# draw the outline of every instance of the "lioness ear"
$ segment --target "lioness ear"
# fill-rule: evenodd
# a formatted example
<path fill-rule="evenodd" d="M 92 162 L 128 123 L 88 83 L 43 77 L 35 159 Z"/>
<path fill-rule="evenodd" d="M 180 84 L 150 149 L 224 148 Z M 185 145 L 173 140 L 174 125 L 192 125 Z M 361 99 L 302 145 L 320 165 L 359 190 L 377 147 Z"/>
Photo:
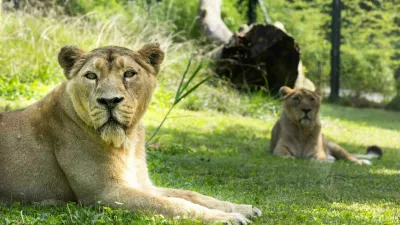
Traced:
<path fill-rule="evenodd" d="M 279 92 L 281 99 L 283 99 L 288 95 L 294 91 L 294 90 L 289 87 L 285 86 L 284 86 L 280 88 Z"/>
<path fill-rule="evenodd" d="M 67 45 L 68 46 L 63 46 L 60 50 L 59 54 L 58 55 L 58 61 L 61 67 L 64 69 L 64 73 L 68 80 L 69 79 L 73 77 L 70 74 L 70 73 L 75 63 L 85 52 L 79 48 L 75 46 L 71 46 Z"/>
<path fill-rule="evenodd" d="M 148 43 L 150 44 L 146 44 L 137 52 L 143 56 L 146 62 L 153 66 L 157 74 L 159 72 L 160 66 L 160 65 L 164 59 L 164 52 L 160 49 L 160 45 L 157 43 Z"/>

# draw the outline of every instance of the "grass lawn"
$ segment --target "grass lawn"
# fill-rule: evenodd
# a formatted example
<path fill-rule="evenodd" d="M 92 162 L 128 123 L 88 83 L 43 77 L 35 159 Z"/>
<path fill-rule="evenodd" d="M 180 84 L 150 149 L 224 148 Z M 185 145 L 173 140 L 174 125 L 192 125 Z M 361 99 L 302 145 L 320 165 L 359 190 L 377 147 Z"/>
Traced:
<path fill-rule="evenodd" d="M 173 112 L 157 136 L 156 141 L 148 150 L 148 159 L 152 179 L 156 185 L 192 190 L 232 202 L 252 204 L 260 208 L 264 213 L 262 217 L 254 220 L 254 224 L 400 224 L 400 117 L 398 113 L 368 109 L 364 110 L 348 108 L 334 105 L 324 104 L 321 110 L 324 133 L 332 139 L 340 143 L 352 152 L 364 153 L 368 145 L 377 144 L 383 148 L 385 155 L 381 160 L 373 160 L 373 166 L 360 166 L 341 161 L 329 164 L 299 159 L 283 159 L 272 156 L 267 151 L 269 145 L 270 131 L 276 118 L 271 116 L 264 120 L 218 113 L 201 111 L 195 112 L 178 109 Z M 16 203 L 11 206 L 0 205 L 0 224 L 161 224 L 193 224 L 193 221 L 173 220 L 165 219 L 161 216 L 148 217 L 138 213 L 134 214 L 126 210 L 115 210 L 101 206 L 86 207 L 73 203 L 58 207 Z M 151 108 L 145 117 L 148 138 L 156 128 L 166 111 L 155 108 Z"/>

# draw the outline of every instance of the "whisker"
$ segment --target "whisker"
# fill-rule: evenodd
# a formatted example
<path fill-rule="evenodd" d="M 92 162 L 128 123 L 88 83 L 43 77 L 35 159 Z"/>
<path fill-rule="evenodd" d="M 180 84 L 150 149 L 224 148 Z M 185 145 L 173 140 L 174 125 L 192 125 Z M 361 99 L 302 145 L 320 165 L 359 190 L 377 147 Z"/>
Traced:
<path fill-rule="evenodd" d="M 119 111 L 126 114 L 131 114 L 134 112 L 124 110 L 122 109 L 118 109 L 118 111 Z"/>
<path fill-rule="evenodd" d="M 122 108 L 133 109 L 133 107 L 126 105 L 121 105 L 120 107 Z"/>
<path fill-rule="evenodd" d="M 100 114 L 104 113 L 104 111 L 99 111 L 97 112 L 92 112 L 91 111 L 90 116 L 95 117 L 99 115 Z"/>
<path fill-rule="evenodd" d="M 126 120 L 130 120 L 131 117 L 130 116 L 120 115 L 118 116 L 121 117 L 121 118 Z"/>

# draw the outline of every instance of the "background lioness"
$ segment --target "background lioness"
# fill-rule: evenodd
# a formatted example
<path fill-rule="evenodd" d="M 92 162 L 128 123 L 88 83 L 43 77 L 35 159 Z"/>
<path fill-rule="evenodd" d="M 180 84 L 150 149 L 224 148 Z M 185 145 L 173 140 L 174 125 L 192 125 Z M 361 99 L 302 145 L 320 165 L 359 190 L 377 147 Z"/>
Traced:
<path fill-rule="evenodd" d="M 152 213 L 156 212 L 167 216 L 187 216 L 207 221 L 230 221 L 236 224 L 245 224 L 249 222 L 248 217 L 261 215 L 261 211 L 249 205 L 239 205 L 219 200 L 190 191 L 154 187 L 149 179 L 144 146 L 145 131 L 140 121 L 150 102 L 156 83 L 156 76 L 165 55 L 160 49 L 158 44 L 148 44 L 136 52 L 126 48 L 111 46 L 96 49 L 90 52 L 86 52 L 74 46 L 64 46 L 58 56 L 58 60 L 68 80 L 40 101 L 23 110 L 0 114 L 0 201 L 78 201 L 88 204 L 92 204 L 99 200 L 104 204 Z"/>
<path fill-rule="evenodd" d="M 322 161 L 331 160 L 332 156 L 337 159 L 345 159 L 360 164 L 372 164 L 367 160 L 357 158 L 338 145 L 324 137 L 321 132 L 321 125 L 319 117 L 319 110 L 322 98 L 320 90 L 312 91 L 305 89 L 292 89 L 285 86 L 280 88 L 279 93 L 283 103 L 283 109 L 280 118 L 274 126 L 272 132 L 270 146 L 270 150 L 273 154 L 286 157 L 298 157 L 311 158 Z M 382 156 L 382 151 L 376 146 L 372 146 L 368 150 L 374 152 L 369 156 Z M 360 158 L 364 155 L 358 155 Z"/>

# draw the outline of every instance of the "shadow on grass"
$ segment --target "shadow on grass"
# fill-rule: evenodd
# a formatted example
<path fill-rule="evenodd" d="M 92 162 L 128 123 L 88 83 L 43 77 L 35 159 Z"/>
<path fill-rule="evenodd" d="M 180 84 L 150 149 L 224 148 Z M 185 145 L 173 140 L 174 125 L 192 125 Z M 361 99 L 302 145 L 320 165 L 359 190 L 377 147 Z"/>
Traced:
<path fill-rule="evenodd" d="M 193 151 L 198 151 L 222 153 L 247 153 L 251 154 L 256 153 L 256 154 L 269 152 L 269 139 L 265 137 L 268 134 L 261 133 L 258 131 L 254 132 L 248 127 L 235 124 L 231 126 L 227 126 L 223 129 L 217 129 L 199 132 L 194 128 L 184 128 L 180 129 L 170 128 L 161 128 L 160 132 L 155 139 L 162 145 L 177 145 L 193 149 Z M 150 134 L 157 128 L 149 126 L 147 128 L 147 133 Z"/>
<path fill-rule="evenodd" d="M 398 112 L 388 111 L 383 110 L 379 109 L 363 109 L 346 107 L 337 105 L 323 103 L 321 107 L 321 115 L 348 121 L 366 125 L 371 126 L 392 130 L 399 130 L 400 122 L 400 117 Z"/>
<path fill-rule="evenodd" d="M 175 153 L 186 152 L 200 152 L 218 154 L 224 154 L 228 156 L 242 157 L 245 155 L 259 157 L 272 157 L 269 150 L 270 139 L 267 137 L 267 133 L 253 130 L 245 126 L 235 124 L 233 125 L 206 132 L 200 132 L 194 128 L 187 127 L 182 129 L 168 128 L 162 128 L 157 138 L 160 150 L 163 151 L 163 147 L 166 147 L 167 151 L 174 151 Z M 373 159 L 372 161 L 374 165 L 390 169 L 400 169 L 400 150 L 393 148 L 385 148 L 383 159 Z M 364 145 L 354 145 L 339 142 L 339 144 L 351 153 L 365 154 L 368 146 Z M 152 133 L 155 128 L 150 126 L 148 129 L 148 133 Z M 265 132 L 271 132 L 266 130 L 265 130 Z"/>

